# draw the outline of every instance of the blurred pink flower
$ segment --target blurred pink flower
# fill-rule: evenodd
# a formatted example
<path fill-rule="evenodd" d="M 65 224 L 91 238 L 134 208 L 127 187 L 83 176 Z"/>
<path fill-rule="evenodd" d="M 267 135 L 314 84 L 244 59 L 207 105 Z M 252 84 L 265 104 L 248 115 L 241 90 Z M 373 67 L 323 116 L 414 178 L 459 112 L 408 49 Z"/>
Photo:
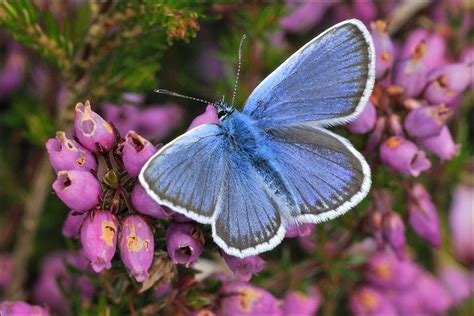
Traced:
<path fill-rule="evenodd" d="M 462 270 L 455 266 L 451 265 L 449 266 L 445 266 L 441 271 L 439 276 L 441 281 L 450 294 L 454 304 L 459 304 L 468 298 L 474 296 L 474 283 L 471 282 L 471 277 L 468 272 Z"/>
<path fill-rule="evenodd" d="M 319 23 L 322 18 L 324 14 L 330 7 L 339 2 L 338 0 L 314 1 L 301 1 L 287 0 L 285 1 L 290 10 L 293 9 L 293 11 L 289 14 L 280 19 L 280 25 L 285 31 L 290 32 L 304 32 L 308 31 L 318 23 Z"/>
<path fill-rule="evenodd" d="M 448 127 L 444 125 L 438 135 L 430 137 L 422 138 L 418 139 L 419 144 L 425 149 L 433 153 L 443 160 L 449 160 L 456 156 L 459 152 L 461 145 L 455 143 Z"/>
<path fill-rule="evenodd" d="M 368 316 L 391 315 L 398 315 L 395 308 L 387 297 L 380 291 L 375 288 L 368 286 L 361 286 L 353 292 L 350 296 L 350 307 L 355 316 Z"/>
<path fill-rule="evenodd" d="M 456 256 L 464 263 L 470 267 L 474 262 L 474 187 L 462 184 L 458 184 L 454 191 L 449 213 L 449 221 L 452 243 Z"/>
<path fill-rule="evenodd" d="M 283 315 L 288 316 L 311 316 L 315 315 L 321 304 L 322 297 L 320 292 L 318 288 L 312 288 L 308 295 L 298 291 L 293 291 L 289 292 L 284 296 L 282 309 Z"/>

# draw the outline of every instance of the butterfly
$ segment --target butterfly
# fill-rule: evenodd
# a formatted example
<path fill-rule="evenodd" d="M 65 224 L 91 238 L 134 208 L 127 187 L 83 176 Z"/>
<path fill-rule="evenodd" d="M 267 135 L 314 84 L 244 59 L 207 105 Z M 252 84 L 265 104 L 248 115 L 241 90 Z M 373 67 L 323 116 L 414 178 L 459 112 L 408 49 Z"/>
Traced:
<path fill-rule="evenodd" d="M 214 103 L 220 123 L 201 125 L 178 137 L 163 147 L 145 163 L 138 178 L 146 191 L 155 201 L 200 223 L 212 225 L 213 241 L 228 254 L 242 258 L 271 250 L 281 242 L 285 235 L 286 228 L 303 223 L 318 223 L 332 219 L 346 212 L 360 202 L 368 193 L 371 183 L 370 168 L 361 154 L 344 138 L 326 129 L 331 126 L 344 124 L 356 118 L 363 109 L 373 89 L 375 72 L 374 47 L 370 34 L 362 22 L 354 19 L 339 23 L 325 31 L 302 47 L 261 82 L 250 95 L 241 112 L 222 101 Z"/>

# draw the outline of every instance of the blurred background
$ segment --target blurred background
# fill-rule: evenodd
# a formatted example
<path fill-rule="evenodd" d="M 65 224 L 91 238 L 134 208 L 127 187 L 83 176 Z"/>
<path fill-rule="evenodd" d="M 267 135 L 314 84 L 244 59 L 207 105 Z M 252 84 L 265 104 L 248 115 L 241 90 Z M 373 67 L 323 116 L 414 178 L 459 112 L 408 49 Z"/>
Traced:
<path fill-rule="evenodd" d="M 50 314 L 109 315 L 192 315 L 274 315 L 473 315 L 474 270 L 473 86 L 474 36 L 472 1 L 455 0 L 379 1 L 375 0 L 267 1 L 157 1 L 3 0 L 0 9 L 0 301 L 23 301 L 42 307 Z M 114 126 L 123 139 L 131 129 L 155 145 L 164 144 L 186 131 L 195 117 L 204 113 L 207 104 L 153 93 L 157 87 L 214 102 L 224 96 L 230 101 L 235 79 L 240 38 L 246 34 L 236 104 L 240 109 L 253 88 L 297 49 L 330 26 L 350 18 L 359 18 L 371 32 L 376 47 L 377 82 L 368 106 L 359 119 L 348 126 L 333 129 L 346 137 L 364 154 L 372 168 L 373 184 L 370 196 L 348 214 L 328 223 L 295 228 L 278 248 L 261 256 L 265 263 L 248 262 L 232 265 L 213 243 L 208 227 L 197 225 L 207 242 L 196 266 L 177 265 L 167 279 L 156 280 L 141 294 L 140 284 L 130 278 L 117 253 L 111 270 L 97 274 L 63 259 L 76 254 L 82 242 L 64 226 L 69 211 L 50 187 L 56 178 L 45 144 L 61 130 L 72 138 L 76 103 L 90 101 L 93 110 Z M 161 261 L 177 263 L 175 257 L 165 255 L 170 246 L 164 231 L 177 220 L 174 216 L 164 219 L 148 219 L 155 226 L 155 250 Z M 249 305 L 245 311 L 229 292 L 239 292 Z M 84 277 L 88 286 L 79 286 L 73 281 Z"/>

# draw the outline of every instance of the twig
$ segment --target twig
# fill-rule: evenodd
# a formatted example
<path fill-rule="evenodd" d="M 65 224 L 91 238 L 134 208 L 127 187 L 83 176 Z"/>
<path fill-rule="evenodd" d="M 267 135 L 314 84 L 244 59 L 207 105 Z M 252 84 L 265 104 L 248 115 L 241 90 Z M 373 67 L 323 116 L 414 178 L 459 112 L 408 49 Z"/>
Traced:
<path fill-rule="evenodd" d="M 389 19 L 390 22 L 388 31 L 391 35 L 395 33 L 410 19 L 419 11 L 428 6 L 433 0 L 405 0 L 394 10 Z"/>

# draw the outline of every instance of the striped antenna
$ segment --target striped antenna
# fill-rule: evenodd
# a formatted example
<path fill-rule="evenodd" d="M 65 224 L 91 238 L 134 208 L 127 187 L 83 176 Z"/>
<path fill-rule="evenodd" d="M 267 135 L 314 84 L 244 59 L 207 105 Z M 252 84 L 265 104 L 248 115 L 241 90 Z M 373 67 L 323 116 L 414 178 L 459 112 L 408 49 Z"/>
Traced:
<path fill-rule="evenodd" d="M 155 89 L 154 92 L 167 95 L 183 98 L 192 100 L 208 104 L 214 102 L 212 102 L 197 98 L 184 95 L 178 93 L 163 89 Z"/>
<path fill-rule="evenodd" d="M 233 92 L 231 105 L 233 106 L 234 104 L 235 99 L 238 85 L 240 73 L 241 66 L 242 52 L 243 43 L 246 38 L 246 35 L 244 34 L 241 39 L 239 47 L 238 62 L 238 66 L 237 70 L 235 83 Z"/>

